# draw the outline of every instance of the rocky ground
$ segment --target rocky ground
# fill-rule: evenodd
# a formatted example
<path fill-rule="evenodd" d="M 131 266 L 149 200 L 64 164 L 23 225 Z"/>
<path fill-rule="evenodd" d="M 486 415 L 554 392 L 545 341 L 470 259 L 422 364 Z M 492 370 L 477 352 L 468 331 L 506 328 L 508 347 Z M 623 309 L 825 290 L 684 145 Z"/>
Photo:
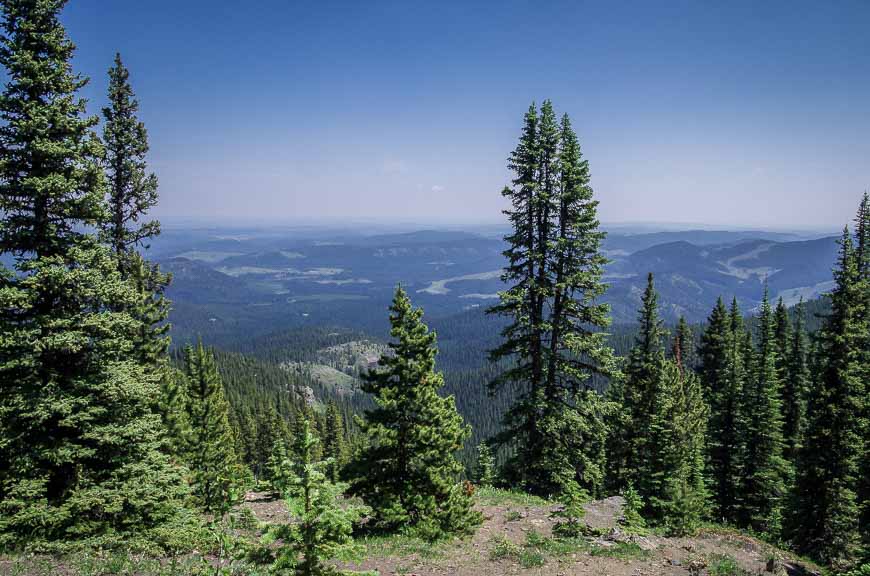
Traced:
<path fill-rule="evenodd" d="M 477 507 L 485 520 L 472 537 L 433 544 L 418 539 L 401 536 L 360 538 L 358 553 L 337 563 L 345 570 L 383 576 L 488 576 L 514 575 L 547 576 L 694 576 L 803 575 L 820 574 L 819 569 L 754 538 L 721 528 L 710 528 L 691 538 L 669 538 L 651 532 L 641 536 L 624 534 L 618 524 L 622 509 L 622 499 L 617 497 L 591 502 L 586 507 L 585 521 L 590 529 L 586 538 L 567 540 L 554 537 L 552 514 L 559 506 L 521 494 L 488 489 L 477 492 Z M 218 574 L 245 576 L 265 574 L 264 570 L 239 561 L 222 561 L 214 555 L 189 554 L 175 559 L 93 552 L 82 555 L 59 557 L 39 555 L 0 556 L 0 576 L 201 576 Z M 249 493 L 243 505 L 250 527 L 239 534 L 253 540 L 265 525 L 288 522 L 288 514 L 283 502 L 266 493 Z"/>
<path fill-rule="evenodd" d="M 764 543 L 736 532 L 709 528 L 693 538 L 670 538 L 657 535 L 629 536 L 620 532 L 617 521 L 621 514 L 622 498 L 616 497 L 592 502 L 587 505 L 585 520 L 595 536 L 569 542 L 554 538 L 552 513 L 556 506 L 525 497 L 497 491 L 488 491 L 478 496 L 478 507 L 485 521 L 472 538 L 434 545 L 404 538 L 375 538 L 364 541 L 363 561 L 348 561 L 341 567 L 363 571 L 377 571 L 380 575 L 429 576 L 484 576 L 507 575 L 564 576 L 585 575 L 606 576 L 699 575 L 816 574 L 818 569 Z M 262 522 L 272 522 L 284 515 L 281 503 L 253 494 L 246 504 Z"/>

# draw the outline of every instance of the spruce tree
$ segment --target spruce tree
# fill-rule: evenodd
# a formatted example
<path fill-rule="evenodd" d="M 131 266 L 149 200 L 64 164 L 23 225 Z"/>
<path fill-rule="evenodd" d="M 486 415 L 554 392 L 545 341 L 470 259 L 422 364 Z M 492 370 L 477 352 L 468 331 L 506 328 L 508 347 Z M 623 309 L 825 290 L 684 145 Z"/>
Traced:
<path fill-rule="evenodd" d="M 267 465 L 276 449 L 286 450 L 290 445 L 290 431 L 286 423 L 274 406 L 270 405 L 260 409 L 255 422 L 250 426 L 253 437 L 251 444 L 252 455 L 251 462 L 252 471 L 256 480 L 270 480 L 271 468 Z"/>
<path fill-rule="evenodd" d="M 712 491 L 715 518 L 728 523 L 739 523 L 743 499 L 741 481 L 743 469 L 742 464 L 745 451 L 745 439 L 743 433 L 746 423 L 747 411 L 743 405 L 744 394 L 747 384 L 747 377 L 751 372 L 751 337 L 745 328 L 743 318 L 737 300 L 732 298 L 726 330 L 725 354 L 722 370 L 721 387 L 710 396 L 711 411 L 708 447 L 710 476 L 714 487 Z"/>
<path fill-rule="evenodd" d="M 116 259 L 88 232 L 105 221 L 104 200 L 105 182 L 100 163 L 104 151 L 93 130 L 98 118 L 85 116 L 85 102 L 77 94 L 88 81 L 73 72 L 70 61 L 75 48 L 58 19 L 64 0 L 3 0 L 0 57 L 7 79 L 0 100 L 0 213 L 0 252 L 15 257 L 15 270 L 0 269 L 0 459 L 0 547 L 38 546 L 47 541 L 93 538 L 107 544 L 153 529 L 176 517 L 185 493 L 182 478 L 165 453 L 160 418 L 150 407 L 159 390 L 141 364 L 130 360 L 137 325 L 129 313 L 139 297 L 134 286 L 118 273 Z"/>
<path fill-rule="evenodd" d="M 188 419 L 190 423 L 190 433 L 186 451 L 187 461 L 192 474 L 192 492 L 198 504 L 207 512 L 223 514 L 242 497 L 242 471 L 235 450 L 235 444 L 229 420 L 229 406 L 224 395 L 223 384 L 215 364 L 213 353 L 199 342 L 196 347 L 189 346 L 185 347 L 185 373 L 188 389 Z"/>
<path fill-rule="evenodd" d="M 323 456 L 329 463 L 326 468 L 326 472 L 327 476 L 331 482 L 337 483 L 342 469 L 346 462 L 346 451 L 344 421 L 341 413 L 336 403 L 333 400 L 328 406 L 326 413 Z"/>
<path fill-rule="evenodd" d="M 562 506 L 554 511 L 551 516 L 558 519 L 553 526 L 553 534 L 563 538 L 578 538 L 587 533 L 588 528 L 583 519 L 585 515 L 585 505 L 589 498 L 589 494 L 578 485 L 576 481 L 570 480 L 562 494 Z"/>
<path fill-rule="evenodd" d="M 641 513 L 644 507 L 643 500 L 633 486 L 629 485 L 622 493 L 624 500 L 622 511 L 622 515 L 618 518 L 618 524 L 625 533 L 643 535 L 646 531 L 646 522 Z"/>
<path fill-rule="evenodd" d="M 774 328 L 774 344 L 776 356 L 775 363 L 779 378 L 781 383 L 785 386 L 788 376 L 788 359 L 790 352 L 792 327 L 787 307 L 785 305 L 782 298 L 780 297 L 775 308 L 773 320 Z M 785 421 L 785 412 L 783 418 Z"/>
<path fill-rule="evenodd" d="M 818 335 L 818 359 L 808 400 L 804 438 L 799 450 L 795 496 L 795 508 L 792 512 L 792 537 L 798 550 L 839 568 L 847 567 L 857 561 L 861 537 L 859 492 L 861 488 L 862 459 L 866 462 L 866 366 L 862 366 L 861 352 L 870 329 L 862 312 L 860 259 L 847 228 L 840 239 L 840 251 L 834 277 L 835 285 L 831 295 L 831 311 Z"/>
<path fill-rule="evenodd" d="M 477 466 L 475 472 L 475 480 L 480 487 L 489 487 L 493 486 L 495 475 L 495 459 L 489 446 L 486 442 L 480 442 L 478 446 Z"/>
<path fill-rule="evenodd" d="M 161 384 L 158 406 L 164 425 L 170 452 L 174 457 L 184 459 L 190 439 L 191 429 L 190 431 L 188 384 L 184 373 L 175 369 L 166 372 Z"/>
<path fill-rule="evenodd" d="M 704 466 L 704 447 L 708 410 L 703 398 L 700 382 L 695 374 L 682 368 L 677 362 L 667 361 L 662 367 L 654 401 L 649 430 L 650 446 L 648 450 L 649 460 L 643 463 L 644 479 L 649 516 L 672 534 L 682 535 L 694 533 L 707 511 Z"/>
<path fill-rule="evenodd" d="M 518 392 L 516 400 L 505 415 L 504 427 L 516 443 L 516 456 L 509 466 L 515 469 L 507 474 L 520 482 L 520 471 L 514 463 L 535 461 L 535 452 L 542 442 L 538 422 L 539 407 L 542 401 L 542 348 L 541 323 L 536 314 L 538 300 L 545 298 L 536 281 L 536 250 L 538 146 L 538 112 L 533 102 L 525 115 L 523 129 L 517 146 L 510 156 L 508 167 L 514 174 L 512 186 L 503 188 L 502 194 L 511 204 L 505 213 L 513 231 L 505 237 L 508 247 L 503 254 L 508 261 L 501 279 L 510 286 L 501 296 L 499 304 L 489 309 L 489 313 L 512 317 L 512 322 L 502 331 L 503 343 L 491 353 L 491 360 L 495 362 L 503 358 L 512 358 L 515 362 L 490 385 L 492 391 L 514 383 L 526 384 Z"/>
<path fill-rule="evenodd" d="M 859 313 L 859 322 L 865 330 L 865 336 L 861 350 L 859 364 L 864 387 L 864 392 L 860 437 L 863 438 L 861 479 L 858 497 L 862 512 L 861 519 L 864 563 L 870 563 L 870 396 L 870 334 L 870 193 L 864 192 L 855 221 L 856 251 L 856 263 L 858 279 L 856 290 Z"/>
<path fill-rule="evenodd" d="M 122 276 L 133 280 L 139 292 L 139 302 L 128 312 L 140 322 L 136 344 L 137 352 L 144 365 L 164 369 L 162 365 L 169 345 L 167 334 L 169 327 L 165 322 L 168 316 L 169 304 L 163 294 L 171 278 L 161 273 L 158 266 L 147 261 L 138 253 L 137 247 L 145 244 L 160 233 L 160 224 L 155 220 L 142 222 L 148 211 L 156 205 L 158 200 L 158 185 L 156 176 L 147 170 L 146 156 L 149 149 L 145 125 L 137 119 L 139 105 L 129 80 L 129 72 L 122 62 L 120 54 L 116 54 L 114 64 L 109 71 L 108 106 L 103 108 L 104 125 L 103 136 L 108 193 L 106 199 L 108 216 L 100 225 L 102 238 L 111 248 L 117 259 Z"/>
<path fill-rule="evenodd" d="M 495 438 L 496 443 L 511 446 L 504 471 L 507 480 L 538 494 L 557 494 L 573 479 L 590 492 L 600 491 L 601 452 L 586 440 L 603 435 L 605 402 L 587 393 L 592 376 L 614 374 L 614 360 L 601 330 L 609 324 L 607 307 L 598 301 L 605 289 L 601 280 L 605 260 L 599 252 L 603 235 L 596 217 L 597 203 L 593 198 L 588 164 L 582 157 L 578 140 L 566 115 L 558 122 L 551 102 L 545 101 L 539 113 L 533 104 L 527 113 L 519 143 L 507 165 L 515 175 L 512 185 L 502 191 L 512 205 L 506 212 L 512 228 L 505 254 L 509 263 L 502 278 L 509 286 L 491 312 L 511 318 L 509 325 L 502 331 L 503 343 L 490 354 L 493 361 L 508 359 L 509 367 L 491 384 L 492 391 L 508 385 L 517 389 L 516 400 L 506 414 L 503 433 Z M 571 429 L 581 432 L 572 438 Z"/>
<path fill-rule="evenodd" d="M 678 363 L 685 369 L 695 371 L 697 362 L 695 351 L 694 338 L 691 328 L 683 315 L 681 315 L 678 322 L 674 338 L 674 346 L 672 353 L 674 358 L 679 358 Z"/>
<path fill-rule="evenodd" d="M 390 309 L 391 339 L 389 343 L 390 353 L 381 356 L 377 368 L 365 375 L 362 389 L 373 396 L 377 407 L 367 411 L 359 425 L 368 442 L 357 456 L 352 468 L 351 493 L 360 496 L 373 509 L 371 525 L 386 530 L 409 528 L 426 537 L 437 538 L 445 534 L 469 532 L 477 525 L 480 516 L 471 509 L 472 501 L 459 482 L 462 468 L 455 456 L 470 432 L 456 410 L 453 397 L 442 397 L 437 393 L 443 386 L 443 377 L 435 369 L 435 336 L 421 320 L 423 310 L 413 308 L 405 291 L 398 286 Z"/>
<path fill-rule="evenodd" d="M 101 227 L 106 240 L 124 265 L 124 257 L 138 246 L 159 234 L 160 229 L 157 221 L 140 222 L 150 208 L 154 207 L 158 200 L 156 175 L 147 171 L 146 156 L 149 150 L 146 127 L 136 118 L 139 106 L 129 81 L 129 72 L 122 62 L 120 54 L 116 54 L 113 67 L 109 71 L 109 106 L 103 108 L 104 123 L 103 140 L 106 151 L 106 161 L 110 217 Z"/>
<path fill-rule="evenodd" d="M 744 434 L 745 445 L 742 474 L 742 490 L 743 506 L 740 520 L 755 530 L 777 538 L 781 536 L 783 507 L 789 475 L 789 466 L 783 455 L 781 391 L 782 384 L 779 377 L 774 319 L 766 287 L 758 319 L 758 345 L 754 368 L 744 388 L 745 429 Z"/>
<path fill-rule="evenodd" d="M 342 486 L 330 483 L 325 472 L 330 460 L 316 462 L 315 455 L 318 438 L 312 433 L 310 421 L 303 417 L 292 452 L 301 456 L 295 462 L 283 461 L 284 471 L 275 475 L 288 478 L 282 494 L 288 505 L 290 517 L 287 522 L 269 530 L 264 537 L 265 555 L 270 563 L 270 572 L 278 574 L 294 574 L 300 576 L 337 576 L 344 573 L 336 567 L 326 564 L 341 553 L 346 553 L 354 549 L 352 534 L 353 526 L 366 511 L 362 506 L 338 503 Z"/>
<path fill-rule="evenodd" d="M 783 422 L 784 452 L 787 459 L 794 465 L 796 461 L 797 450 L 800 443 L 805 414 L 807 389 L 809 376 L 807 360 L 807 351 L 803 300 L 801 299 L 794 309 L 794 325 L 785 349 L 786 361 L 783 394 L 784 424 Z"/>
<path fill-rule="evenodd" d="M 701 341 L 699 349 L 700 365 L 699 372 L 706 396 L 713 406 L 713 396 L 724 388 L 726 376 L 728 369 L 728 353 L 731 329 L 728 311 L 721 295 L 708 318 L 705 329 L 701 336 Z"/>
<path fill-rule="evenodd" d="M 609 445 L 609 465 L 612 477 L 611 484 L 612 489 L 622 489 L 632 484 L 646 500 L 650 491 L 650 471 L 648 467 L 652 460 L 652 439 L 650 433 L 665 360 L 662 323 L 658 314 L 658 297 L 655 290 L 653 276 L 649 273 L 638 318 L 639 327 L 634 346 L 630 353 L 623 380 L 617 384 L 618 393 L 612 398 L 620 404 L 619 417 L 612 429 Z"/>
<path fill-rule="evenodd" d="M 708 318 L 706 329 L 701 337 L 700 355 L 701 359 L 700 375 L 710 409 L 707 448 L 707 461 L 713 518 L 725 522 L 734 521 L 736 515 L 735 504 L 737 488 L 736 482 L 740 451 L 737 413 L 742 385 L 742 374 L 737 371 L 740 360 L 737 350 L 733 322 L 721 297 Z M 742 324 L 740 313 L 735 307 L 735 315 Z"/>

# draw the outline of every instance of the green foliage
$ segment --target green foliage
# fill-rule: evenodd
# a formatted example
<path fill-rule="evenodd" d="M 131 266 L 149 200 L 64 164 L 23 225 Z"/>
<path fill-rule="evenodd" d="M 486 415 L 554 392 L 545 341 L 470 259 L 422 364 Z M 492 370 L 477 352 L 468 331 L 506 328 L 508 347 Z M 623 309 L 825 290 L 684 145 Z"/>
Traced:
<path fill-rule="evenodd" d="M 524 515 L 520 512 L 515 510 L 508 510 L 505 514 L 505 520 L 508 522 L 513 522 L 521 519 Z"/>
<path fill-rule="evenodd" d="M 835 286 L 831 294 L 832 310 L 818 336 L 818 358 L 807 407 L 806 428 L 802 445 L 799 449 L 794 509 L 791 516 L 792 535 L 798 550 L 839 568 L 848 567 L 856 562 L 859 554 L 861 506 L 859 499 L 862 467 L 867 461 L 867 426 L 866 389 L 868 366 L 865 352 L 870 328 L 864 307 L 868 301 L 867 292 L 870 287 L 862 278 L 859 266 L 860 260 L 849 233 L 844 230 L 838 264 L 834 274 Z"/>
<path fill-rule="evenodd" d="M 483 486 L 477 489 L 476 494 L 478 500 L 482 505 L 497 506 L 509 505 L 526 506 L 548 506 L 553 504 L 552 501 L 521 491 L 510 489 L 506 489 Z"/>
<path fill-rule="evenodd" d="M 336 403 L 331 401 L 326 412 L 325 423 L 324 444 L 323 457 L 328 460 L 327 470 L 327 474 L 331 482 L 335 483 L 339 481 L 340 472 L 346 462 L 347 452 L 345 441 L 345 429 L 343 417 Z"/>
<path fill-rule="evenodd" d="M 185 368 L 184 375 L 187 385 L 187 418 L 190 423 L 189 435 L 184 450 L 184 456 L 192 475 L 191 482 L 193 494 L 199 506 L 205 510 L 221 516 L 244 497 L 244 474 L 234 449 L 234 440 L 229 421 L 229 407 L 223 392 L 223 385 L 215 365 L 213 353 L 205 348 L 200 341 L 196 347 L 187 346 L 185 350 Z"/>
<path fill-rule="evenodd" d="M 853 568 L 847 572 L 844 572 L 845 576 L 870 576 L 870 563 L 866 563 L 860 565 Z"/>
<path fill-rule="evenodd" d="M 155 221 L 140 223 L 140 218 L 158 203 L 156 175 L 147 173 L 146 155 L 149 150 L 146 127 L 136 116 L 139 106 L 129 81 L 129 72 L 123 63 L 120 54 L 116 54 L 114 64 L 109 71 L 109 105 L 102 110 L 105 121 L 103 132 L 103 141 L 105 148 L 105 161 L 109 186 L 108 201 L 110 216 L 100 225 L 104 238 L 118 256 L 123 265 L 128 265 L 127 258 L 137 245 L 159 234 L 159 223 Z"/>
<path fill-rule="evenodd" d="M 704 467 L 704 451 L 708 411 L 697 376 L 681 365 L 682 347 L 678 336 L 675 346 L 675 361 L 665 360 L 662 342 L 663 336 L 652 275 L 650 273 L 639 316 L 640 326 L 635 346 L 630 355 L 624 381 L 620 382 L 612 394 L 621 404 L 610 441 L 614 477 L 610 483 L 614 486 L 637 486 L 638 493 L 646 505 L 645 511 L 650 520 L 664 526 L 669 532 L 684 534 L 694 530 L 706 510 L 706 497 Z"/>
<path fill-rule="evenodd" d="M 639 324 L 635 344 L 630 353 L 624 377 L 614 383 L 609 392 L 610 398 L 620 406 L 611 429 L 608 442 L 609 480 L 610 489 L 619 490 L 630 484 L 635 486 L 647 497 L 653 489 L 647 486 L 652 480 L 652 472 L 649 468 L 653 458 L 654 440 L 651 434 L 652 423 L 655 413 L 655 402 L 659 394 L 663 365 L 665 361 L 662 324 L 658 312 L 658 297 L 654 287 L 653 275 L 649 274 L 638 318 Z"/>
<path fill-rule="evenodd" d="M 378 368 L 366 375 L 362 389 L 374 395 L 377 407 L 366 412 L 366 419 L 358 422 L 368 441 L 353 462 L 351 492 L 362 497 L 373 509 L 372 524 L 377 528 L 387 530 L 412 529 L 432 537 L 472 531 L 481 517 L 471 509 L 472 499 L 458 482 L 462 468 L 454 456 L 469 432 L 456 410 L 453 398 L 439 396 L 438 391 L 443 385 L 442 376 L 435 371 L 435 337 L 421 321 L 422 310 L 413 308 L 407 295 L 401 288 L 397 288 L 390 315 L 391 331 L 390 353 L 381 357 Z"/>
<path fill-rule="evenodd" d="M 711 576 L 748 576 L 752 573 L 742 569 L 733 557 L 724 555 L 718 555 L 711 558 L 708 564 L 709 566 L 708 571 Z"/>
<path fill-rule="evenodd" d="M 723 301 L 720 297 L 709 318 L 707 326 L 701 338 L 700 356 L 701 360 L 700 375 L 706 398 L 710 408 L 707 441 L 707 469 L 713 517 L 724 522 L 736 522 L 740 500 L 740 468 L 743 451 L 741 402 L 745 377 L 742 349 L 744 340 L 743 319 L 735 298 L 732 302 L 730 314 Z"/>
<path fill-rule="evenodd" d="M 784 452 L 787 459 L 795 466 L 799 447 L 804 426 L 809 379 L 808 354 L 804 325 L 805 321 L 804 304 L 802 298 L 794 312 L 794 326 L 791 332 L 791 341 L 787 344 L 786 377 L 783 388 L 783 399 L 784 421 L 783 432 L 785 445 Z"/>
<path fill-rule="evenodd" d="M 694 345 L 694 339 L 692 331 L 684 316 L 680 316 L 675 333 L 673 351 L 673 359 L 685 369 L 694 371 L 696 369 L 697 361 Z"/>
<path fill-rule="evenodd" d="M 552 539 L 546 538 L 533 530 L 526 533 L 526 542 L 522 545 L 514 543 L 502 536 L 495 538 L 493 547 L 490 552 L 490 559 L 495 561 L 508 559 L 517 562 L 525 569 L 542 567 L 546 562 L 545 554 L 565 551 Z"/>
<path fill-rule="evenodd" d="M 789 465 L 783 455 L 781 382 L 777 368 L 777 358 L 774 320 L 766 289 L 758 321 L 758 351 L 752 358 L 753 370 L 748 371 L 742 402 L 744 414 L 744 451 L 742 463 L 741 484 L 742 508 L 739 515 L 742 525 L 750 527 L 757 532 L 766 533 L 773 538 L 780 538 L 782 516 L 789 475 Z"/>
<path fill-rule="evenodd" d="M 290 521 L 269 530 L 262 540 L 268 550 L 267 556 L 271 561 L 270 572 L 276 574 L 295 574 L 301 576 L 317 576 L 341 573 L 335 567 L 325 564 L 331 559 L 343 554 L 349 554 L 354 546 L 352 535 L 353 524 L 367 511 L 364 507 L 349 504 L 343 505 L 338 502 L 342 486 L 330 483 L 325 473 L 327 462 L 314 462 L 314 455 L 318 441 L 312 431 L 308 420 L 303 418 L 293 451 L 301 457 L 293 464 L 293 477 L 285 494 L 290 513 Z"/>
<path fill-rule="evenodd" d="M 623 531 L 629 534 L 644 534 L 646 531 L 646 523 L 642 515 L 644 504 L 640 494 L 635 490 L 633 486 L 629 485 L 622 493 L 624 500 L 622 513 L 618 521 Z"/>
<path fill-rule="evenodd" d="M 158 395 L 156 369 L 134 353 L 141 325 L 132 313 L 143 292 L 118 270 L 118 260 L 88 232 L 105 222 L 103 150 L 93 130 L 98 119 L 85 116 L 85 103 L 76 93 L 87 81 L 72 72 L 70 62 L 74 48 L 58 19 L 64 2 L 56 0 L 7 0 L 2 3 L 3 20 L 0 59 L 8 80 L 0 97 L 0 214 L 0 252 L 16 257 L 15 270 L 0 269 L 0 443 L 0 548 L 48 548 L 62 541 L 110 546 L 158 528 L 177 519 L 186 494 L 181 472 L 167 457 L 159 417 L 150 406 Z"/>
<path fill-rule="evenodd" d="M 269 484 L 274 491 L 279 494 L 284 494 L 289 490 L 293 483 L 294 476 L 292 470 L 292 464 L 295 458 L 293 452 L 282 439 L 276 439 L 273 446 L 266 468 L 268 473 Z"/>
<path fill-rule="evenodd" d="M 603 454 L 596 442 L 586 443 L 587 438 L 600 438 L 606 431 L 591 429 L 604 425 L 595 408 L 582 405 L 594 398 L 584 393 L 593 375 L 610 375 L 615 369 L 612 352 L 605 344 L 605 335 L 600 332 L 609 322 L 607 306 L 596 301 L 606 290 L 601 280 L 605 259 L 599 251 L 603 233 L 599 231 L 587 162 L 582 157 L 578 141 L 566 115 L 559 124 L 551 103 L 545 100 L 539 114 L 533 104 L 526 113 L 521 138 L 507 165 L 516 177 L 503 193 L 512 206 L 506 212 L 513 230 L 506 238 L 508 264 L 502 278 L 510 287 L 500 294 L 500 303 L 489 312 L 510 318 L 502 333 L 502 343 L 490 353 L 493 361 L 509 361 L 490 387 L 494 392 L 511 386 L 519 388 L 512 407 L 506 412 L 503 433 L 495 438 L 499 444 L 511 446 L 504 473 L 507 480 L 539 495 L 559 494 L 567 482 L 573 479 L 594 494 L 601 490 Z M 580 423 L 579 436 L 572 435 L 572 425 Z"/>
<path fill-rule="evenodd" d="M 669 533 L 679 535 L 691 534 L 696 531 L 706 511 L 706 495 L 704 469 L 704 449 L 708 411 L 702 397 L 701 387 L 697 377 L 692 373 L 686 372 L 673 362 L 667 361 L 664 366 L 654 405 L 655 410 L 651 425 L 650 435 L 652 440 L 651 459 L 643 468 L 648 477 L 645 496 L 648 501 L 648 509 L 653 520 L 661 524 Z"/>
<path fill-rule="evenodd" d="M 593 547 L 590 551 L 591 556 L 600 556 L 625 560 L 638 559 L 644 559 L 650 557 L 650 552 L 640 547 L 637 543 L 631 542 L 617 542 L 610 546 L 599 546 Z"/>
<path fill-rule="evenodd" d="M 147 131 L 136 115 L 139 106 L 129 82 L 129 72 L 122 63 L 120 54 L 116 54 L 114 65 L 109 71 L 108 106 L 102 110 L 105 121 L 103 132 L 104 158 L 108 188 L 106 200 L 107 216 L 99 225 L 101 239 L 113 250 L 122 276 L 133 281 L 139 296 L 134 306 L 127 311 L 140 322 L 135 339 L 135 353 L 143 364 L 152 368 L 159 379 L 165 369 L 165 356 L 169 344 L 167 319 L 170 306 L 163 294 L 171 278 L 161 273 L 158 266 L 144 260 L 137 251 L 138 246 L 160 234 L 159 221 L 140 222 L 147 212 L 157 204 L 158 199 L 156 175 L 147 173 L 146 155 L 148 151 Z"/>
<path fill-rule="evenodd" d="M 478 446 L 478 454 L 477 465 L 475 473 L 475 479 L 479 487 L 492 487 L 495 475 L 495 460 L 489 445 L 485 442 L 481 442 Z"/>
<path fill-rule="evenodd" d="M 519 558 L 522 550 L 520 546 L 502 536 L 495 539 L 495 544 L 490 553 L 490 560 L 515 559 Z"/>
<path fill-rule="evenodd" d="M 552 513 L 552 516 L 559 519 L 554 525 L 553 530 L 554 534 L 566 538 L 578 538 L 585 534 L 588 530 L 583 518 L 585 517 L 585 504 L 589 499 L 589 494 L 580 488 L 575 481 L 567 485 L 563 493 L 562 500 L 562 507 Z"/>

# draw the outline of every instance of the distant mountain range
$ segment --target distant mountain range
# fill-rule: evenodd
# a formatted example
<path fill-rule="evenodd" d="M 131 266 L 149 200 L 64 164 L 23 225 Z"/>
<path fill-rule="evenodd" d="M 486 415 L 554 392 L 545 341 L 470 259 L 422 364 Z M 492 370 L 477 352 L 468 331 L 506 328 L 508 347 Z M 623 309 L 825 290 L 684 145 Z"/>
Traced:
<path fill-rule="evenodd" d="M 402 234 L 363 235 L 346 232 L 202 229 L 165 233 L 152 249 L 151 256 L 175 277 L 168 294 L 174 303 L 174 332 L 183 339 L 197 333 L 217 338 L 260 333 L 288 327 L 333 324 L 381 332 L 386 324 L 386 307 L 397 282 L 406 287 L 416 303 L 425 307 L 429 318 L 492 305 L 503 286 L 500 280 L 505 245 L 502 240 L 467 232 L 428 230 Z M 630 322 L 635 318 L 647 272 L 654 272 L 665 318 L 671 320 L 683 314 L 692 322 L 704 319 L 719 296 L 736 297 L 745 310 L 752 310 L 760 301 L 765 280 L 773 298 L 781 297 L 788 303 L 815 297 L 829 289 L 837 246 L 835 237 L 809 238 L 791 233 L 693 230 L 636 234 L 610 233 L 603 248 L 610 261 L 605 279 L 610 284 L 605 300 L 611 304 L 615 322 Z"/>

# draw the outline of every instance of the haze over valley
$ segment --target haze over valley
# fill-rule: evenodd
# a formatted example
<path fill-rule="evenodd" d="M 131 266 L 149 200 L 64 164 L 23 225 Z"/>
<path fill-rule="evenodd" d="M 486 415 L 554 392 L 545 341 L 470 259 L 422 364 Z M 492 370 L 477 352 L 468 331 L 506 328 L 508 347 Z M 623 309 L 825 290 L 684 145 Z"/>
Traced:
<path fill-rule="evenodd" d="M 149 253 L 174 278 L 168 292 L 173 302 L 173 333 L 179 343 L 198 334 L 209 340 L 234 339 L 285 327 L 335 325 L 381 332 L 387 327 L 382 313 L 400 282 L 432 318 L 489 308 L 498 300 L 506 245 L 496 229 L 423 230 L 402 232 L 306 227 L 237 228 L 203 227 L 179 229 L 168 227 Z M 742 307 L 752 312 L 761 301 L 765 281 L 775 302 L 781 297 L 787 306 L 817 298 L 832 288 L 830 273 L 837 253 L 836 237 L 820 233 L 710 230 L 634 232 L 614 227 L 603 244 L 603 252 L 610 260 L 603 278 L 609 286 L 603 300 L 611 306 L 614 323 L 633 323 L 649 271 L 656 275 L 663 317 L 670 323 L 684 315 L 691 322 L 702 322 L 719 295 L 735 296 Z"/>

